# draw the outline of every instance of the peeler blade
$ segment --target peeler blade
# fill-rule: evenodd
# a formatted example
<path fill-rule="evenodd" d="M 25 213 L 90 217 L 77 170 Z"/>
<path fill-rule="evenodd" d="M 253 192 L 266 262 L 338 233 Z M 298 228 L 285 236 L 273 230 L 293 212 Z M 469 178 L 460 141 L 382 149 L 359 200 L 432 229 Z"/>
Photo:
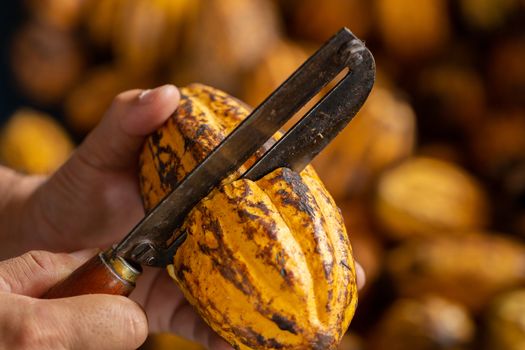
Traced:
<path fill-rule="evenodd" d="M 144 265 L 163 267 L 170 263 L 175 251 L 185 239 L 185 232 L 176 232 L 191 209 L 226 177 L 241 166 L 301 108 L 305 105 L 343 70 L 349 67 L 349 72 L 343 80 L 300 121 L 244 174 L 245 178 L 255 179 L 278 167 L 285 166 L 300 171 L 351 119 L 365 101 L 373 85 L 375 68 L 372 55 L 360 40 L 344 27 L 327 42 L 298 69 L 260 105 L 231 133 L 169 194 L 119 243 L 113 247 L 113 254 Z M 168 240 L 172 239 L 175 232 L 175 237 L 168 246 Z"/>

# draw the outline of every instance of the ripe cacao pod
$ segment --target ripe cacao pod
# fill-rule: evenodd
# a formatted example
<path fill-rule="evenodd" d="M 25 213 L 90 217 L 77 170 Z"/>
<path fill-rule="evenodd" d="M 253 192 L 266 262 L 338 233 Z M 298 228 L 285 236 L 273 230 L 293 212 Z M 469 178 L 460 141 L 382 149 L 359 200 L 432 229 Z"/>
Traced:
<path fill-rule="evenodd" d="M 365 39 L 371 28 L 371 19 L 370 2 L 365 0 L 326 0 L 322 1 L 312 0 L 289 0 L 291 8 L 293 7 L 291 23 L 293 32 L 302 38 L 319 42 L 323 42 L 327 40 L 342 27 L 347 27 L 360 38 Z"/>
<path fill-rule="evenodd" d="M 416 2 L 409 0 L 380 0 L 375 2 L 376 8 L 376 14 L 379 32 L 385 46 L 389 53 L 394 54 L 400 59 L 412 61 L 418 59 L 431 56 L 440 50 L 448 40 L 450 33 L 450 28 L 449 17 L 447 11 L 447 3 L 442 0 L 423 0 Z"/>
<path fill-rule="evenodd" d="M 142 78 L 138 78 L 127 73 L 118 67 L 108 66 L 96 67 L 89 71 L 80 82 L 69 91 L 64 101 L 64 109 L 68 125 L 80 135 L 85 135 L 95 127 L 101 119 L 113 100 L 120 92 L 133 88 L 139 88 L 151 86 L 152 82 Z"/>
<path fill-rule="evenodd" d="M 352 121 L 351 127 L 344 129 L 324 151 L 314 160 L 314 164 L 330 193 L 337 199 L 362 195 L 369 191 L 373 182 L 382 171 L 409 156 L 413 151 L 415 135 L 415 115 L 409 104 L 398 98 L 389 90 L 375 87 L 362 109 Z"/>
<path fill-rule="evenodd" d="M 74 37 L 68 32 L 37 22 L 30 22 L 21 27 L 13 38 L 11 52 L 11 67 L 18 86 L 23 93 L 38 103 L 45 104 L 53 104 L 59 102 L 64 96 L 70 87 L 75 83 L 82 73 L 85 64 L 85 60 L 80 48 Z"/>
<path fill-rule="evenodd" d="M 355 260 L 362 266 L 366 276 L 366 285 L 358 292 L 364 296 L 368 292 L 369 288 L 373 286 L 374 282 L 382 271 L 384 263 L 384 250 L 383 243 L 380 237 L 373 227 L 370 216 L 368 212 L 366 202 L 354 200 L 356 201 L 343 201 L 339 203 L 347 230 L 351 237 Z"/>
<path fill-rule="evenodd" d="M 183 40 L 183 51 L 184 59 L 176 64 L 174 68 L 174 81 L 179 87 L 195 81 L 199 81 L 215 86 L 230 92 L 240 89 L 239 82 L 241 74 L 251 69 L 278 43 L 279 35 L 279 26 L 277 14 L 271 1 L 261 0 L 206 0 L 201 8 L 189 22 Z"/>
<path fill-rule="evenodd" d="M 422 71 L 418 78 L 417 87 L 417 98 L 426 105 L 425 112 L 425 117 L 422 121 L 425 127 L 432 128 L 439 127 L 444 134 L 450 128 L 460 128 L 468 134 L 476 133 L 478 125 L 485 114 L 487 106 L 486 100 L 487 96 L 482 76 L 475 70 L 470 67 L 458 65 L 446 64 L 440 64 L 429 67 Z M 434 123 L 437 119 L 440 123 Z"/>
<path fill-rule="evenodd" d="M 260 104 L 272 92 L 290 76 L 309 56 L 309 50 L 298 44 L 288 41 L 281 40 L 273 50 L 269 50 L 266 56 L 248 73 L 244 79 L 243 94 L 243 100 L 249 104 L 254 106 Z"/>
<path fill-rule="evenodd" d="M 519 289 L 514 291 L 501 295 L 493 302 L 486 315 L 486 337 L 484 350 L 518 350 L 525 349 L 525 324 L 524 320 L 525 310 L 525 289 Z"/>
<path fill-rule="evenodd" d="M 136 0 L 123 2 L 115 20 L 115 31 L 112 40 L 112 49 L 119 64 L 130 72 L 136 74 L 140 72 L 144 74 L 150 73 L 172 61 L 177 52 L 180 42 L 182 28 L 185 23 L 195 12 L 199 4 L 199 0 Z"/>
<path fill-rule="evenodd" d="M 396 239 L 403 239 L 415 236 L 423 236 L 443 234 L 458 234 L 485 227 L 487 222 L 488 202 L 486 195 L 479 183 L 462 169 L 451 163 L 435 159 L 420 157 L 416 157 L 407 160 L 396 167 L 389 170 L 382 175 L 378 183 L 376 205 L 376 215 L 389 237 Z"/>
<path fill-rule="evenodd" d="M 180 45 L 180 40 L 185 23 L 192 17 L 199 6 L 199 0 L 135 0 L 131 1 L 121 0 L 92 0 L 87 9 L 86 22 L 89 34 L 94 43 L 101 47 L 110 49 L 116 59 L 117 65 L 134 75 L 148 75 L 156 72 L 172 62 Z"/>
<path fill-rule="evenodd" d="M 311 166 L 299 174 L 287 168 L 278 169 L 256 181 L 228 179 L 192 209 L 181 228 L 187 232 L 186 240 L 175 254 L 173 264 L 168 269 L 188 300 L 212 328 L 238 349 L 336 349 L 355 311 L 357 296 L 354 264 L 351 249 L 341 215 L 332 198 L 324 188 Z M 250 112 L 243 103 L 220 91 L 201 85 L 192 85 L 182 89 L 180 106 L 167 123 L 147 139 L 140 160 L 140 182 L 146 211 L 150 209 L 191 170 Z"/>
<path fill-rule="evenodd" d="M 493 30 L 505 24 L 511 15 L 520 9 L 520 0 L 459 0 L 459 7 L 464 21 L 475 29 L 488 30 Z"/>
<path fill-rule="evenodd" d="M 58 168 L 69 156 L 73 149 L 73 144 L 66 132 L 61 126 L 48 115 L 29 109 L 21 109 L 12 115 L 0 134 L 0 162 L 19 171 L 30 174 L 47 174 L 52 172 Z"/>
<path fill-rule="evenodd" d="M 525 65 L 522 64 L 525 60 L 525 34 L 521 31 L 516 34 L 494 42 L 489 55 L 489 65 L 488 69 L 489 81 L 488 83 L 491 89 L 491 98 L 496 97 L 501 104 L 523 106 L 525 91 Z"/>
<path fill-rule="evenodd" d="M 89 0 L 25 0 L 24 3 L 34 19 L 35 17 L 37 20 L 58 28 L 67 30 L 75 28 L 79 23 L 84 6 Z"/>
<path fill-rule="evenodd" d="M 351 333 L 347 333 L 342 339 L 341 343 L 339 345 L 338 350 L 364 350 L 365 348 L 364 342 L 362 338 L 356 334 Z"/>
<path fill-rule="evenodd" d="M 180 350 L 206 350 L 203 346 L 174 335 L 166 333 L 159 334 L 150 334 L 145 344 L 141 348 L 141 350 L 173 350 L 171 349 Z"/>
<path fill-rule="evenodd" d="M 522 163 L 525 159 L 525 117 L 525 110 L 501 110 L 497 112 L 488 114 L 486 118 L 480 123 L 476 124 L 476 132 L 471 135 L 470 139 L 471 155 L 479 171 L 485 175 L 499 182 L 505 182 L 506 173 L 517 164 Z"/>
<path fill-rule="evenodd" d="M 467 310 L 461 305 L 439 297 L 427 296 L 414 299 L 399 299 L 388 309 L 372 334 L 370 345 L 370 350 L 463 350 L 467 350 L 475 335 L 475 328 L 474 323 Z"/>
<path fill-rule="evenodd" d="M 474 311 L 479 311 L 485 306 L 495 294 L 510 288 L 518 286 L 525 282 L 525 246 L 518 241 L 488 233 L 478 233 L 465 235 L 434 237 L 408 241 L 392 251 L 387 255 L 386 266 L 399 292 L 404 296 L 414 297 L 426 293 L 432 293 L 440 295 L 461 303 Z"/>

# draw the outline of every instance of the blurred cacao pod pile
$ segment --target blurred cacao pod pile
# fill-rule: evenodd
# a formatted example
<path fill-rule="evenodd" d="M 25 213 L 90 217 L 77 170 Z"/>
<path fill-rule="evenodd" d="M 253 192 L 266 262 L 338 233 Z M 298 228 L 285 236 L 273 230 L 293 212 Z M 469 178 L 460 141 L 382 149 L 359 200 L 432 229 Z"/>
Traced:
<path fill-rule="evenodd" d="M 362 291 L 354 320 L 338 349 L 344 350 L 412 349 L 417 350 L 525 350 L 524 306 L 525 262 L 525 1 L 519 0 L 65 0 L 26 0 L 5 6 L 20 6 L 22 15 L 10 32 L 4 59 L 9 69 L 7 103 L 0 116 L 0 163 L 30 174 L 50 174 L 65 161 L 73 148 L 99 122 L 115 95 L 126 89 L 149 88 L 170 82 L 182 86 L 195 82 L 209 84 L 256 106 L 341 26 L 347 26 L 366 42 L 377 60 L 378 80 L 367 102 L 346 130 L 314 161 L 314 166 L 341 210 L 355 255 L 367 273 L 367 285 Z M 144 349 L 198 349 L 202 347 L 170 335 L 152 336 Z M 296 302 L 286 312 L 298 314 Z M 305 320 L 298 321 L 304 328 L 313 326 Z M 218 330 L 232 327 L 215 322 Z"/>

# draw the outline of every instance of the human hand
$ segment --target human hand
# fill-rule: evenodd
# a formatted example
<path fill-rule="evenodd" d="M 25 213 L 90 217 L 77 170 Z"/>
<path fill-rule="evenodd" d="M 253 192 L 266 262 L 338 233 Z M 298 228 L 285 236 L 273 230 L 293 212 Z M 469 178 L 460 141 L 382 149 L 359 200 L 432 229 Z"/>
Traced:
<path fill-rule="evenodd" d="M 0 262 L 0 349 L 114 349 L 135 349 L 143 343 L 148 333 L 147 321 L 144 311 L 134 302 L 127 298 L 107 295 L 91 295 L 51 300 L 36 299 L 53 285 L 65 277 L 94 254 L 93 249 L 70 254 L 57 254 L 41 251 L 33 251 L 18 257 Z"/>
<path fill-rule="evenodd" d="M 128 91 L 119 95 L 100 123 L 62 168 L 48 179 L 36 184 L 37 188 L 27 202 L 25 220 L 22 227 L 26 237 L 32 235 L 26 248 L 41 247 L 51 250 L 69 251 L 87 247 L 107 246 L 121 239 L 144 215 L 138 187 L 138 156 L 145 136 L 160 127 L 176 108 L 179 100 L 179 91 L 172 86 L 164 86 L 145 93 L 139 90 Z M 139 280 L 137 289 L 132 295 L 145 309 L 149 319 L 150 332 L 172 332 L 201 343 L 213 350 L 232 349 L 210 329 L 185 300 L 181 292 L 162 269 L 147 269 Z M 38 227 L 38 236 L 34 233 Z"/>

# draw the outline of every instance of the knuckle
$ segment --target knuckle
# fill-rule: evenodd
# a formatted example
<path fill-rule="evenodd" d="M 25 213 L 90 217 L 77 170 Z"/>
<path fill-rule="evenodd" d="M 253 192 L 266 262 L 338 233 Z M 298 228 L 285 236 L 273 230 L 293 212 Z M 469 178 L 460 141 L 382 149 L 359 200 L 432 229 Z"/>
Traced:
<path fill-rule="evenodd" d="M 53 266 L 53 261 L 50 254 L 46 252 L 42 251 L 34 250 L 35 251 L 30 251 L 26 253 L 21 256 L 23 262 L 32 270 L 50 270 Z"/>
<path fill-rule="evenodd" d="M 1 269 L 0 271 L 0 292 L 4 292 L 9 293 L 12 291 L 12 286 L 8 278 L 4 276 L 4 273 Z"/>

